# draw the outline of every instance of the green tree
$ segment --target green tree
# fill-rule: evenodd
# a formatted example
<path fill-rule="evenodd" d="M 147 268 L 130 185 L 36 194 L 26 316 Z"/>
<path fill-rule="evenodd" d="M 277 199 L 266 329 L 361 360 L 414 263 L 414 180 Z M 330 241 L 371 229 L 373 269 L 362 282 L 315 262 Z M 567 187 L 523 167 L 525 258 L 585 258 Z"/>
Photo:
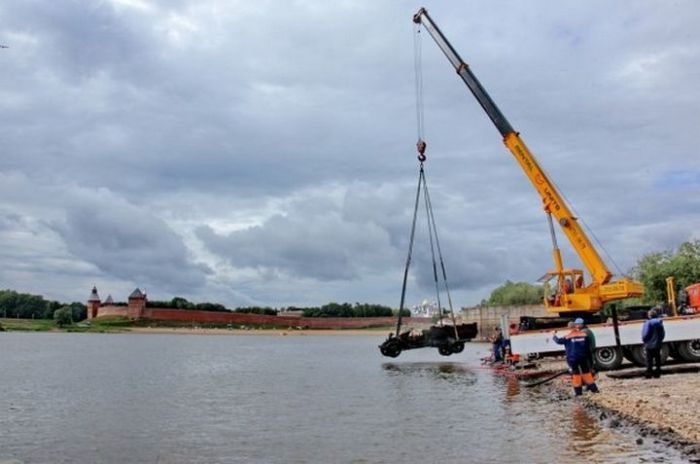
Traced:
<path fill-rule="evenodd" d="M 69 325 L 73 323 L 73 312 L 71 306 L 64 306 L 54 312 L 53 317 L 55 322 L 59 327 L 63 327 Z"/>
<path fill-rule="evenodd" d="M 55 311 L 63 306 L 63 304 L 57 301 L 48 301 L 46 305 L 46 308 L 43 317 L 45 319 L 52 319 Z M 79 319 L 74 319 L 77 320 Z"/>
<path fill-rule="evenodd" d="M 69 306 L 72 312 L 72 320 L 76 322 L 81 321 L 87 318 L 87 307 L 85 304 L 78 302 L 74 302 L 67 306 Z"/>
<path fill-rule="evenodd" d="M 180 309 L 192 309 L 194 308 L 194 304 L 190 302 L 186 299 L 181 297 L 174 297 L 171 301 L 171 303 L 172 307 Z"/>
<path fill-rule="evenodd" d="M 46 317 L 47 307 L 48 302 L 40 295 L 23 294 L 12 290 L 0 290 L 0 313 L 4 317 L 13 317 L 32 319 L 40 319 Z"/>
<path fill-rule="evenodd" d="M 404 309 L 402 310 L 401 311 L 401 316 L 404 317 L 411 317 L 411 311 L 408 309 Z M 398 309 L 394 311 L 392 315 L 394 315 L 398 316 L 399 310 L 398 312 Z"/>
<path fill-rule="evenodd" d="M 304 317 L 390 317 L 395 313 L 390 307 L 374 304 L 365 304 L 356 303 L 352 305 L 349 303 L 337 303 L 333 302 L 319 307 L 295 308 L 302 309 L 302 313 Z M 410 311 L 407 313 L 410 315 Z"/>
<path fill-rule="evenodd" d="M 524 282 L 516 282 L 506 281 L 504 284 L 493 290 L 488 300 L 487 304 L 493 306 L 525 305 L 526 304 L 537 304 L 542 303 L 544 290 L 542 285 L 534 285 Z"/>
<path fill-rule="evenodd" d="M 389 307 L 376 304 L 365 304 L 355 303 L 353 310 L 353 317 L 391 317 L 393 313 L 392 309 Z"/>
<path fill-rule="evenodd" d="M 700 239 L 695 241 L 682 243 L 676 251 L 653 252 L 643 256 L 637 263 L 633 270 L 634 275 L 645 287 L 644 302 L 654 304 L 666 300 L 666 278 L 670 276 L 674 277 L 676 290 L 684 288 L 691 284 L 700 282 Z"/>
<path fill-rule="evenodd" d="M 212 303 L 206 302 L 204 303 L 199 303 L 195 305 L 194 309 L 198 310 L 209 311 L 215 311 L 224 312 L 229 311 L 226 307 L 222 305 L 217 303 Z"/>
<path fill-rule="evenodd" d="M 270 315 L 272 316 L 277 315 L 278 311 L 273 308 L 267 307 L 239 307 L 235 309 L 235 312 L 242 313 L 262 315 Z"/>

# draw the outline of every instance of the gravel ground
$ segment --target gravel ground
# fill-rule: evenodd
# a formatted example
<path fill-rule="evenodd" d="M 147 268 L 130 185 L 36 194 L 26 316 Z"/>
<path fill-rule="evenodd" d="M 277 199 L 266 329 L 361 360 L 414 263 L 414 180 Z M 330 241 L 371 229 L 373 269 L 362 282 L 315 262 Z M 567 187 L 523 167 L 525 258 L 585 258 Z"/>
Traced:
<path fill-rule="evenodd" d="M 613 379 L 601 372 L 598 383 L 602 393 L 597 395 L 589 395 L 588 401 L 600 407 L 620 413 L 641 423 L 650 424 L 661 430 L 674 433 L 689 443 L 700 444 L 700 417 L 698 413 L 700 409 L 700 377 L 697 373 L 665 375 L 658 379 L 635 378 L 627 379 Z"/>
<path fill-rule="evenodd" d="M 639 441 L 653 436 L 684 452 L 692 462 L 700 462 L 700 383 L 700 373 L 667 374 L 658 379 L 646 379 L 642 377 L 619 379 L 609 377 L 604 371 L 598 377 L 597 383 L 602 393 L 597 394 L 585 393 L 583 399 L 591 408 L 599 413 L 599 417 L 612 427 L 618 427 L 621 421 L 634 427 L 639 435 Z M 553 386 L 563 394 L 573 394 L 568 376 L 561 376 L 553 382 Z M 547 369 L 557 370 L 565 366 L 563 362 L 547 363 Z M 613 375 L 621 373 L 617 370 Z"/>

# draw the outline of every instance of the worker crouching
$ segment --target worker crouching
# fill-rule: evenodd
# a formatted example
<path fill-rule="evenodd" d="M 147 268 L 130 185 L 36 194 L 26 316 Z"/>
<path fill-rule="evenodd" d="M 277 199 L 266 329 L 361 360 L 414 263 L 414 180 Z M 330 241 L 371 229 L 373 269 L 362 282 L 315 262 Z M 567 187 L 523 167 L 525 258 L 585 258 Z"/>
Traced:
<path fill-rule="evenodd" d="M 583 319 L 579 318 L 574 321 L 574 327 L 565 337 L 558 337 L 555 332 L 553 336 L 553 341 L 558 344 L 564 345 L 566 353 L 566 360 L 571 374 L 572 384 L 576 396 L 581 396 L 583 389 L 584 382 L 588 390 L 594 393 L 600 392 L 594 380 L 590 363 L 590 351 L 589 340 L 586 333 L 582 329 L 584 325 Z"/>

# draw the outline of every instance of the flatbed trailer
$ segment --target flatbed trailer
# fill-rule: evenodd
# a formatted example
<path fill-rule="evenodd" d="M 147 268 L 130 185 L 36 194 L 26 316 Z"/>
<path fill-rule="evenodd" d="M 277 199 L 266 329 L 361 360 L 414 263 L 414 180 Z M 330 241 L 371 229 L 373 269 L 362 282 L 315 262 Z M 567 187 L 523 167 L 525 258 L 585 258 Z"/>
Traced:
<path fill-rule="evenodd" d="M 644 320 L 618 322 L 620 344 L 618 348 L 613 323 L 593 324 L 588 326 L 595 335 L 596 343 L 596 350 L 594 354 L 595 363 L 599 370 L 611 370 L 616 369 L 622 364 L 624 357 L 640 367 L 645 364 L 645 356 L 641 336 Z M 663 323 L 666 333 L 662 350 L 662 360 L 666 360 L 669 355 L 677 359 L 689 362 L 700 362 L 700 314 L 671 317 L 663 317 Z M 514 354 L 520 355 L 522 359 L 528 359 L 564 353 L 562 345 L 556 344 L 551 337 L 556 332 L 560 337 L 569 332 L 567 328 L 532 330 L 519 333 L 510 336 L 511 349 Z"/>

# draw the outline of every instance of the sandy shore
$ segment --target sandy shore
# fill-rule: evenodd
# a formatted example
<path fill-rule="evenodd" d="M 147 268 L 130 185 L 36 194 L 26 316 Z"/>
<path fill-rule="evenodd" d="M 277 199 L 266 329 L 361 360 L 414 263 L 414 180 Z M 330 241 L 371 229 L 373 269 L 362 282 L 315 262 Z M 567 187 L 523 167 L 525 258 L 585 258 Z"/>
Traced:
<path fill-rule="evenodd" d="M 700 373 L 682 373 L 662 375 L 661 379 L 647 379 L 639 377 L 621 379 L 613 378 L 602 372 L 596 381 L 602 393 L 596 394 L 585 393 L 583 399 L 589 407 L 599 413 L 599 417 L 612 427 L 619 426 L 621 421 L 633 426 L 639 435 L 638 440 L 657 439 L 684 452 L 692 462 L 700 462 L 700 417 L 698 413 L 700 406 Z M 562 376 L 552 383 L 562 394 L 572 394 L 568 376 Z M 552 368 L 559 369 L 564 363 L 552 363 Z M 634 368 L 631 372 L 642 372 L 639 368 Z M 622 371 L 617 371 L 611 375 L 618 374 Z M 669 365 L 663 369 L 672 369 Z"/>
<path fill-rule="evenodd" d="M 304 330 L 300 329 L 249 329 L 201 328 L 190 328 L 178 327 L 174 328 L 160 327 L 133 327 L 128 330 L 132 333 L 155 334 L 172 334 L 195 335 L 229 335 L 246 336 L 263 335 L 286 336 L 363 336 L 385 338 L 388 332 L 383 329 L 379 330 L 373 329 L 345 329 L 341 330 L 321 329 L 308 329 Z"/>

